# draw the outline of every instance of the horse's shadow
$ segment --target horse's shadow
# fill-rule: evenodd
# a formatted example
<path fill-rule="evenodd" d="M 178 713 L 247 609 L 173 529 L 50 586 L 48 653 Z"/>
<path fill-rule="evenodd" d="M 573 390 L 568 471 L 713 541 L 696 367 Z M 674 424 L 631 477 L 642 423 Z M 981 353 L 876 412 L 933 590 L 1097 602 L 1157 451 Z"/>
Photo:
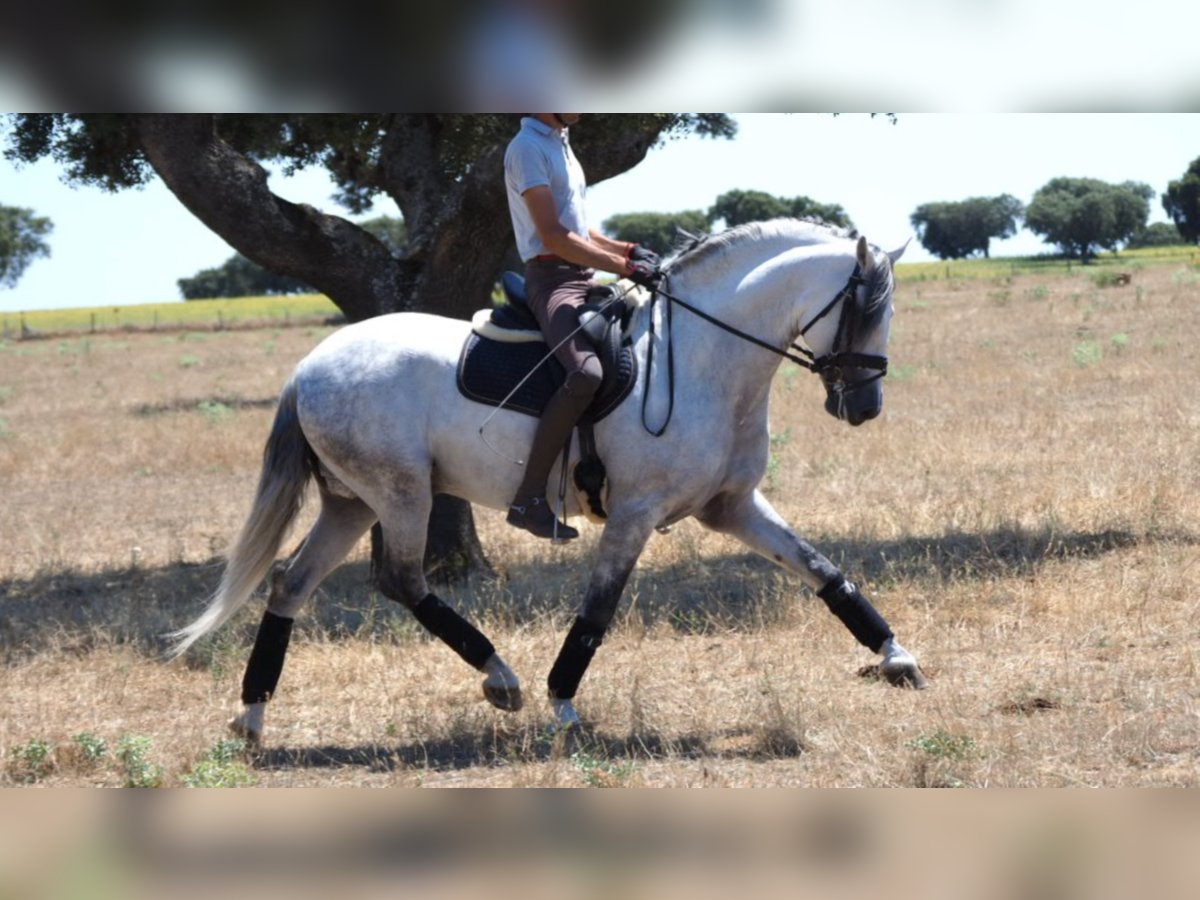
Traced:
<path fill-rule="evenodd" d="M 0 661 L 19 661 L 49 646 L 85 654 L 92 648 L 116 641 L 160 657 L 169 644 L 165 635 L 196 615 L 199 599 L 213 593 L 222 568 L 215 560 L 204 564 L 176 563 L 160 567 L 132 567 L 85 573 L 63 568 L 24 578 L 0 579 Z M 948 583 L 1027 575 L 1057 561 L 1096 558 L 1143 544 L 1172 543 L 1195 545 L 1200 537 L 1191 533 L 1139 533 L 1122 529 L 1070 532 L 1012 526 L 990 530 L 884 540 L 859 540 L 838 536 L 811 535 L 813 545 L 868 591 L 906 580 L 927 587 L 931 597 Z M 668 565 L 638 567 L 628 593 L 638 595 L 635 613 L 648 625 L 662 620 L 686 633 L 718 623 L 724 628 L 759 627 L 800 587 L 780 587 L 775 565 L 748 552 L 712 556 L 684 552 Z M 577 564 L 549 568 L 545 561 L 509 566 L 501 580 L 474 580 L 445 592 L 452 603 L 472 613 L 498 612 L 504 620 L 519 625 L 570 609 L 586 590 L 587 560 L 584 548 Z M 323 585 L 305 617 L 305 625 L 333 639 L 365 634 L 408 633 L 416 628 L 402 609 L 373 590 L 366 561 L 341 566 Z M 253 622 L 248 621 L 211 639 L 223 648 L 237 649 L 253 640 Z"/>
<path fill-rule="evenodd" d="M 754 760 L 796 758 L 807 750 L 800 737 L 777 729 L 739 729 L 726 730 L 712 735 L 690 734 L 667 737 L 654 731 L 617 736 L 589 729 L 551 735 L 548 731 L 530 741 L 523 734 L 498 739 L 493 730 L 466 731 L 440 739 L 391 746 L 376 743 L 345 747 L 333 746 L 264 748 L 254 753 L 250 761 L 257 770 L 281 770 L 359 768 L 370 772 L 423 771 L 450 772 L 468 769 L 505 767 L 520 763 L 545 763 L 555 759 L 571 759 L 581 768 L 614 768 L 642 762 L 673 760 L 726 759 Z"/>

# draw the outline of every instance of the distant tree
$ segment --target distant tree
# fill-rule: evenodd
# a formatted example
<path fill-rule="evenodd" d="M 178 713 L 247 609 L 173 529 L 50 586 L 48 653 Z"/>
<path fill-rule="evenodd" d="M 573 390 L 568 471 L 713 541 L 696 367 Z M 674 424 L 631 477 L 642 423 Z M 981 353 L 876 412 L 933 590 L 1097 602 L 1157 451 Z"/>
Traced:
<path fill-rule="evenodd" d="M 54 229 L 51 220 L 46 217 L 39 217 L 30 209 L 14 207 L 0 206 L 0 287 L 13 288 L 35 258 L 50 256 L 50 249 L 44 238 Z"/>
<path fill-rule="evenodd" d="M 1157 222 L 1149 225 L 1134 235 L 1128 242 L 1126 246 L 1130 249 L 1152 247 L 1175 246 L 1185 242 L 1176 226 L 1171 223 Z"/>
<path fill-rule="evenodd" d="M 989 256 L 991 238 L 1002 239 L 1015 235 L 1023 210 L 1021 202 L 1007 193 L 994 197 L 975 197 L 955 202 L 938 202 L 922 204 L 912 213 L 910 220 L 922 245 L 931 253 L 942 259 L 960 259 L 980 252 L 985 258 Z"/>
<path fill-rule="evenodd" d="M 239 254 L 235 254 L 219 267 L 202 270 L 192 277 L 179 279 L 177 283 L 185 300 L 265 296 L 315 292 L 312 287 L 296 279 L 270 272 Z"/>
<path fill-rule="evenodd" d="M 1097 248 L 1117 249 L 1145 227 L 1149 212 L 1149 201 L 1155 193 L 1147 184 L 1130 181 L 1114 184 L 1091 178 L 1058 177 L 1052 180 L 1037 191 L 1026 209 L 1025 219 L 1028 228 L 1059 247 L 1065 255 L 1079 258 L 1085 262 L 1095 255 Z"/>
<path fill-rule="evenodd" d="M 359 227 L 371 234 L 389 248 L 395 256 L 402 257 L 407 253 L 408 238 L 406 225 L 402 218 L 381 215 L 358 223 Z"/>
<path fill-rule="evenodd" d="M 787 198 L 776 196 L 760 191 L 733 190 L 720 195 L 708 212 L 708 221 L 710 226 L 723 221 L 727 228 L 753 221 L 762 221 L 782 217 L 816 217 L 831 224 L 849 228 L 854 226 L 841 205 L 820 203 L 806 196 Z"/>
<path fill-rule="evenodd" d="M 1188 243 L 1200 243 L 1200 157 L 1193 161 L 1180 179 L 1171 181 L 1161 199 L 1164 210 L 1171 216 L 1183 240 Z"/>
<path fill-rule="evenodd" d="M 686 210 L 678 213 L 659 213 L 649 212 L 618 214 L 605 220 L 601 229 L 608 235 L 616 239 L 640 244 L 662 255 L 670 251 L 678 239 L 678 230 L 682 229 L 694 233 L 706 231 L 708 227 L 707 215 L 701 210 Z"/>

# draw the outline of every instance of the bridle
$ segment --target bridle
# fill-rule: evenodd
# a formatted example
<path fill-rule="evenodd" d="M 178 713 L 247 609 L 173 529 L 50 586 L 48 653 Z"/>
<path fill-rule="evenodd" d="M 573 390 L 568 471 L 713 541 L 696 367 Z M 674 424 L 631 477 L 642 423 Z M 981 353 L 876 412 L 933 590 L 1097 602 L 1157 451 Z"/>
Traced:
<path fill-rule="evenodd" d="M 857 262 L 845 285 L 799 332 L 797 340 L 806 336 L 807 332 L 840 304 L 841 310 L 838 326 L 830 352 L 817 357 L 813 351 L 797 342 L 782 348 L 739 329 L 672 294 L 661 285 L 653 290 L 650 306 L 649 341 L 642 406 L 642 425 L 655 438 L 664 433 L 672 417 L 674 401 L 674 368 L 672 310 L 676 304 L 715 326 L 743 340 L 767 350 L 819 375 L 827 388 L 838 395 L 839 409 L 844 403 L 844 396 L 883 377 L 887 370 L 887 357 L 849 351 L 862 317 L 856 295 L 857 289 L 864 284 L 861 267 Z M 649 394 L 655 332 L 653 306 L 661 295 L 666 301 L 668 391 L 669 395 L 667 416 L 662 426 L 656 431 L 646 423 L 646 408 Z M 870 370 L 873 374 L 847 384 L 844 372 L 846 368 Z"/>

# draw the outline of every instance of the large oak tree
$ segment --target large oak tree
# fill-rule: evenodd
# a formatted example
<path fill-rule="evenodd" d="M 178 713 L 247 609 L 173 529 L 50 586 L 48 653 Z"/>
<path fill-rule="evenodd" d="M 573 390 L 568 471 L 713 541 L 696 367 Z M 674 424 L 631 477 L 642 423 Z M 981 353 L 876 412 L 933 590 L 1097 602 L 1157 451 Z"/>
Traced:
<path fill-rule="evenodd" d="M 70 181 L 116 191 L 160 177 L 182 204 L 242 255 L 270 271 L 304 281 L 327 295 L 353 322 L 391 311 L 418 310 L 465 318 L 484 304 L 513 241 L 503 182 L 503 153 L 519 122 L 514 115 L 388 114 L 172 115 L 21 114 L 9 116 L 7 157 L 21 163 L 50 156 L 63 165 Z M 671 136 L 692 133 L 731 137 L 736 127 L 725 114 L 677 114 L 588 115 L 572 132 L 572 145 L 592 183 L 626 172 L 642 160 L 653 145 Z M 337 202 L 350 213 L 364 212 L 379 193 L 391 197 L 402 212 L 409 242 L 401 256 L 349 218 L 283 199 L 271 190 L 265 163 L 282 165 L 285 171 L 322 165 L 338 184 Z M 427 561 L 453 574 L 489 568 L 477 541 L 468 503 L 439 496 L 432 515 Z"/>

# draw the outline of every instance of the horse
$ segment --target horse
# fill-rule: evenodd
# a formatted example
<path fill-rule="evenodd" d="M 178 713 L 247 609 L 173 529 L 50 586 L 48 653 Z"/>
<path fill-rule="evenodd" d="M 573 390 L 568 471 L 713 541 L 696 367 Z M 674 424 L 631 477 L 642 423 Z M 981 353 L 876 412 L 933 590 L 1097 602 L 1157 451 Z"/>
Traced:
<path fill-rule="evenodd" d="M 819 596 L 858 641 L 881 657 L 877 670 L 891 684 L 925 688 L 922 670 L 859 588 L 786 523 L 757 488 L 767 470 L 769 455 L 768 399 L 772 378 L 785 357 L 818 373 L 826 390 L 825 411 L 854 427 L 879 415 L 894 287 L 893 265 L 906 247 L 886 253 L 855 233 L 807 221 L 787 219 L 744 225 L 692 241 L 664 264 L 665 278 L 651 299 L 635 303 L 627 324 L 641 377 L 627 399 L 595 426 L 594 441 L 607 469 L 606 513 L 585 595 L 546 680 L 555 727 L 578 727 L 575 693 L 618 608 L 624 587 L 651 533 L 691 516 L 715 532 L 730 535 L 788 571 Z M 536 419 L 469 400 L 456 389 L 456 363 L 471 323 L 424 313 L 401 312 L 351 324 L 324 339 L 296 368 L 282 389 L 251 511 L 229 553 L 219 586 L 199 618 L 173 635 L 175 656 L 224 623 L 246 604 L 270 572 L 269 595 L 242 681 L 242 709 L 229 726 L 255 745 L 262 740 L 266 705 L 278 687 L 294 619 L 319 584 L 378 520 L 383 549 L 374 574 L 379 592 L 409 609 L 420 623 L 483 675 L 483 695 L 496 708 L 512 711 L 523 707 L 521 682 L 484 634 L 429 590 L 422 562 L 433 495 L 446 493 L 486 507 L 505 510 L 521 478 L 521 452 L 530 446 Z M 317 519 L 297 550 L 276 565 L 275 559 L 312 479 L 321 498 Z M 572 489 L 561 500 L 563 516 L 589 515 L 585 500 Z"/>

